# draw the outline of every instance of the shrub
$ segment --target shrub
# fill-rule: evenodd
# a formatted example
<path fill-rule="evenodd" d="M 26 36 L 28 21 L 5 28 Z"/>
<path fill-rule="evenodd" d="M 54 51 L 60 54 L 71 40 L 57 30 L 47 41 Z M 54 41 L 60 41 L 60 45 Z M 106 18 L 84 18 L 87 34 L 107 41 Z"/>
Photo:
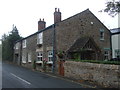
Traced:
<path fill-rule="evenodd" d="M 100 61 L 96 60 L 82 60 L 74 59 L 69 60 L 71 61 L 84 62 L 94 63 L 101 64 L 109 64 L 120 65 L 120 62 L 118 61 L 106 61 L 98 60 Z"/>

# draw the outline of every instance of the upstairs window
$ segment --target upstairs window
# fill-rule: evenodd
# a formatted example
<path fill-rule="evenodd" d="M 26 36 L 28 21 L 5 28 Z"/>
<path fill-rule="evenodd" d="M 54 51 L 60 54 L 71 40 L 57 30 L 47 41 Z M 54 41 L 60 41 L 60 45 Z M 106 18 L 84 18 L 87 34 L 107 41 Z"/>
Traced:
<path fill-rule="evenodd" d="M 100 40 L 104 40 L 104 30 L 102 29 L 100 29 Z"/>
<path fill-rule="evenodd" d="M 48 61 L 52 61 L 53 56 L 53 52 L 52 51 L 48 51 Z"/>
<path fill-rule="evenodd" d="M 23 48 L 26 48 L 26 40 L 23 40 L 22 44 Z"/>
<path fill-rule="evenodd" d="M 16 43 L 15 45 L 15 49 L 19 49 L 19 43 Z"/>
<path fill-rule="evenodd" d="M 43 44 L 43 33 L 39 33 L 37 36 L 37 44 Z"/>
<path fill-rule="evenodd" d="M 38 52 L 37 55 L 37 61 L 43 61 L 43 53 L 42 52 Z"/>

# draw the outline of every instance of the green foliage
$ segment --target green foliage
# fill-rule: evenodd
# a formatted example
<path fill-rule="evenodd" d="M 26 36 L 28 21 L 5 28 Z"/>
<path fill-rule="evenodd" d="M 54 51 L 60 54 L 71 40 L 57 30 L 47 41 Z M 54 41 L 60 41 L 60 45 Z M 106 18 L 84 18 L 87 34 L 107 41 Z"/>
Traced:
<path fill-rule="evenodd" d="M 4 34 L 2 37 L 2 59 L 4 60 L 13 61 L 13 59 L 14 47 L 15 41 L 16 41 L 22 38 L 21 36 L 20 38 L 20 36 L 16 27 L 17 26 L 13 27 L 13 29 L 9 34 L 9 35 Z"/>
<path fill-rule="evenodd" d="M 74 52 L 73 57 L 75 60 L 79 60 L 80 58 L 80 54 L 79 53 L 75 53 Z"/>
<path fill-rule="evenodd" d="M 95 60 L 83 60 L 76 59 L 72 60 L 69 61 L 75 61 L 79 62 L 77 61 L 82 62 L 87 62 L 91 63 L 104 64 L 109 64 L 120 65 L 120 61 L 107 61 Z"/>
<path fill-rule="evenodd" d="M 120 13 L 120 0 L 119 1 L 117 0 L 118 1 L 114 0 L 110 1 L 112 0 L 108 1 L 106 4 L 106 8 L 100 11 L 102 12 L 102 11 L 106 12 L 113 17 L 119 13 Z"/>
<path fill-rule="evenodd" d="M 32 66 L 33 64 L 33 69 L 36 69 L 36 60 L 34 60 Z"/>

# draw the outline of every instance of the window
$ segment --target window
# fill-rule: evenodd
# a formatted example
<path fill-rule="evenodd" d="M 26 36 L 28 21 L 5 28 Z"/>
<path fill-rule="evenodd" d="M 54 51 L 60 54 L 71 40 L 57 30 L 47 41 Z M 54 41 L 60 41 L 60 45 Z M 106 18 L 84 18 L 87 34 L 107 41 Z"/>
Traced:
<path fill-rule="evenodd" d="M 115 52 L 115 58 L 120 58 L 120 49 L 116 49 Z"/>
<path fill-rule="evenodd" d="M 26 63 L 26 58 L 23 54 L 22 59 L 22 63 Z"/>
<path fill-rule="evenodd" d="M 43 61 L 43 53 L 42 52 L 38 52 L 37 55 L 37 61 Z"/>
<path fill-rule="evenodd" d="M 32 54 L 28 53 L 28 62 L 31 62 L 31 55 Z"/>
<path fill-rule="evenodd" d="M 37 36 L 37 44 L 43 44 L 43 33 L 39 33 Z"/>
<path fill-rule="evenodd" d="M 52 61 L 53 56 L 53 52 L 52 51 L 48 51 L 48 61 Z"/>
<path fill-rule="evenodd" d="M 19 49 L 19 43 L 16 43 L 15 48 L 15 49 Z"/>
<path fill-rule="evenodd" d="M 22 44 L 23 48 L 26 48 L 26 40 L 23 40 Z"/>
<path fill-rule="evenodd" d="M 109 60 L 109 51 L 107 50 L 105 51 L 104 52 L 104 60 Z"/>
<path fill-rule="evenodd" d="M 100 40 L 104 40 L 104 30 L 102 29 L 100 29 Z"/>

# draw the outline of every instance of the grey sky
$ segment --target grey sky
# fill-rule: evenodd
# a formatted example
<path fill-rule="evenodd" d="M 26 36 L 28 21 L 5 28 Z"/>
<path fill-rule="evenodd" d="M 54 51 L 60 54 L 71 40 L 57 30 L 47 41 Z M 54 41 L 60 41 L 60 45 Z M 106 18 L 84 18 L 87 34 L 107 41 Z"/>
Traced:
<path fill-rule="evenodd" d="M 37 23 L 40 18 L 44 18 L 46 22 L 47 27 L 48 26 L 52 24 L 53 24 L 53 16 L 54 10 L 56 7 L 59 8 L 62 13 L 62 20 L 63 20 L 74 15 L 83 11 L 87 9 L 88 7 L 100 20 L 101 21 L 105 24 L 105 26 L 109 28 L 110 29 L 119 27 L 118 26 L 118 16 L 117 16 L 114 18 L 113 18 L 106 13 L 102 13 L 98 12 L 100 10 L 104 8 L 105 8 L 105 4 L 106 0 L 0 0 L 0 37 L 5 33 L 7 33 L 12 30 L 12 26 L 14 23 L 17 27 L 21 35 L 21 36 L 25 37 L 37 31 L 38 28 Z"/>

